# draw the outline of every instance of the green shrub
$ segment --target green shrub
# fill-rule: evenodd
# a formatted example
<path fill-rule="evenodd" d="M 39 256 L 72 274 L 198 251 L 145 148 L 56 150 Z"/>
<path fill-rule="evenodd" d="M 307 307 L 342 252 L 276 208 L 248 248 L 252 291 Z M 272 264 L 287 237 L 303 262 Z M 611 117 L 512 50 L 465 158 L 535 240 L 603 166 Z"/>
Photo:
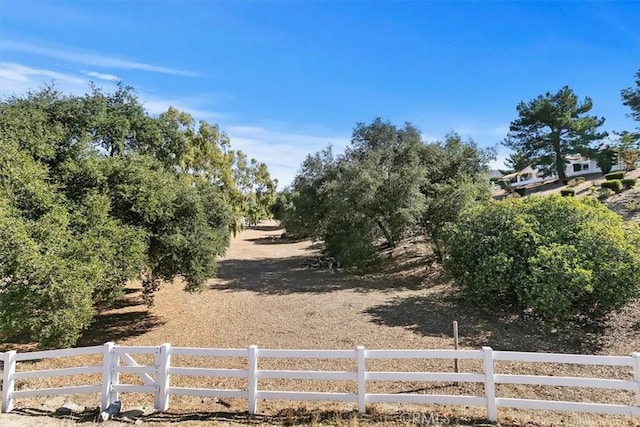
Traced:
<path fill-rule="evenodd" d="M 575 186 L 576 186 L 584 182 L 585 182 L 585 178 L 581 176 L 572 179 L 568 181 L 568 185 L 572 187 Z"/>
<path fill-rule="evenodd" d="M 627 189 L 631 189 L 631 188 L 635 187 L 637 181 L 636 178 L 625 178 L 621 180 L 622 185 Z"/>
<path fill-rule="evenodd" d="M 575 189 L 571 188 L 567 188 L 565 189 L 561 189 L 560 194 L 564 197 L 571 196 L 575 196 Z"/>
<path fill-rule="evenodd" d="M 604 181 L 601 183 L 601 187 L 610 189 L 616 192 L 617 192 L 621 191 L 622 187 L 622 183 L 620 179 L 613 179 L 615 180 L 610 180 Z"/>
<path fill-rule="evenodd" d="M 449 228 L 447 244 L 448 254 L 445 266 L 451 277 L 469 299 L 479 305 L 489 308 L 498 306 L 507 307 L 516 312 L 530 311 L 541 318 L 550 321 L 580 318 L 598 319 L 640 294 L 640 227 L 637 223 L 624 222 L 621 217 L 594 199 L 552 196 L 505 200 L 480 205 L 464 211 L 457 223 Z"/>
<path fill-rule="evenodd" d="M 609 188 L 600 188 L 598 191 L 598 199 L 602 201 L 606 199 L 612 195 L 616 193 L 615 192 Z"/>
<path fill-rule="evenodd" d="M 617 172 L 612 172 L 605 175 L 605 178 L 608 180 L 620 180 L 624 178 L 625 172 L 623 171 L 615 171 Z"/>

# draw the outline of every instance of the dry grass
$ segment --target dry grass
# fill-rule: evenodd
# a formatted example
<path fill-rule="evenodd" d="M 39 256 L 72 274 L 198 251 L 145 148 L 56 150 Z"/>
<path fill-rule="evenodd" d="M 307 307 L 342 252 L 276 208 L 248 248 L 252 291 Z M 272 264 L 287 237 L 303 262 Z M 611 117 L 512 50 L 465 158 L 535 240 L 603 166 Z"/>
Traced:
<path fill-rule="evenodd" d="M 640 348 L 640 328 L 636 314 L 640 306 L 634 305 L 597 328 L 570 328 L 549 330 L 531 319 L 513 317 L 501 312 L 480 312 L 468 306 L 441 277 L 439 267 L 432 262 L 425 242 L 413 242 L 386 254 L 378 271 L 357 274 L 345 270 L 307 269 L 300 262 L 319 249 L 310 242 L 288 242 L 278 239 L 281 230 L 269 223 L 245 231 L 234 239 L 226 257 L 220 261 L 219 277 L 209 281 L 207 290 L 197 295 L 183 292 L 179 283 L 165 286 L 158 293 L 155 306 L 149 309 L 142 305 L 140 290 L 132 286 L 117 307 L 101 314 L 78 345 L 96 345 L 111 340 L 128 345 L 158 345 L 168 341 L 174 346 L 245 348 L 253 344 L 263 348 L 352 349 L 361 344 L 368 348 L 452 348 L 452 321 L 459 321 L 461 347 L 475 349 L 487 345 L 500 350 L 540 351 L 626 355 Z M 314 425 L 426 425 L 426 419 L 450 425 L 479 425 L 484 422 L 484 408 L 435 406 L 375 405 L 367 416 L 356 417 L 353 405 L 267 401 L 259 402 L 260 417 L 247 418 L 245 401 L 172 397 L 169 414 L 151 414 L 141 418 L 147 425 L 167 425 L 177 422 L 190 426 L 239 424 Z M 98 395 L 17 400 L 20 415 L 0 415 L 0 425 L 64 425 L 93 420 L 93 411 L 64 419 L 49 412 L 68 400 L 93 408 L 99 401 Z M 522 411 L 500 409 L 501 425 L 636 425 L 637 420 L 621 417 Z M 633 403 L 633 393 L 557 387 L 499 386 L 499 396 Z M 567 365 L 500 363 L 495 371 L 560 375 L 607 376 L 623 379 L 633 378 L 628 369 L 571 367 Z M 482 385 L 417 383 L 370 383 L 367 388 L 373 392 L 455 394 L 482 392 Z M 318 391 L 356 391 L 353 382 L 261 380 L 260 388 Z M 263 360 L 260 368 L 355 370 L 353 361 Z M 367 369 L 419 370 L 451 372 L 450 361 L 387 360 L 369 362 Z M 212 387 L 247 386 L 241 379 L 174 378 L 177 385 Z M 62 378 L 19 383 L 18 388 L 59 386 L 78 382 L 79 378 Z M 124 408 L 153 406 L 150 396 L 123 393 Z M 54 362 L 56 367 L 95 363 L 99 358 L 86 357 Z M 211 359 L 183 357 L 173 361 L 192 366 L 211 366 Z M 51 360 L 22 365 L 22 369 L 55 367 Z M 462 371 L 481 371 L 479 364 L 461 360 Z M 218 360 L 220 367 L 239 367 L 228 360 Z M 4 348 L 30 349 L 29 345 L 5 344 Z"/>

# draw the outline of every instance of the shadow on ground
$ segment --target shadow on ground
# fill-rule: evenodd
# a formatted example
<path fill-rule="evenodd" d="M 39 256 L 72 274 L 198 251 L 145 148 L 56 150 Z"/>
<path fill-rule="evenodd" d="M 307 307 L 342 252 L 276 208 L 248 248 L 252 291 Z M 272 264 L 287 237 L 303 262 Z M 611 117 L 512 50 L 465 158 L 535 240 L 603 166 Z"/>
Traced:
<path fill-rule="evenodd" d="M 248 238 L 244 239 L 245 241 L 252 242 L 256 244 L 266 244 L 270 245 L 279 244 L 289 244 L 301 242 L 307 239 L 297 239 L 299 240 L 291 239 L 283 239 L 278 236 L 266 236 L 268 237 L 252 238 Z"/>
<path fill-rule="evenodd" d="M 284 426 L 307 425 L 334 425 L 338 426 L 368 424 L 377 424 L 406 425 L 409 421 L 431 420 L 448 425 L 471 426 L 488 425 L 487 419 L 468 417 L 452 417 L 444 413 L 428 411 L 420 412 L 380 412 L 373 410 L 368 410 L 366 414 L 360 414 L 355 410 L 347 411 L 298 408 L 285 409 L 273 414 L 259 414 L 251 415 L 246 412 L 221 411 L 217 412 L 186 412 L 182 413 L 164 412 L 158 412 L 133 418 L 129 418 L 122 414 L 114 417 L 112 421 L 132 424 L 160 423 L 166 425 L 184 422 L 203 422 L 203 425 L 211 425 L 211 422 L 227 424 L 228 423 L 254 425 L 280 425 Z M 66 415 L 34 408 L 17 408 L 12 413 L 26 417 L 44 417 L 68 422 L 76 424 L 95 423 L 99 415 L 98 408 L 88 409 L 82 412 Z M 514 427 L 522 424 L 500 423 L 504 427 Z"/>
<path fill-rule="evenodd" d="M 83 411 L 69 414 L 56 411 L 52 411 L 36 408 L 30 408 L 16 408 L 11 411 L 11 414 L 15 414 L 27 417 L 45 417 L 55 419 L 68 421 L 71 423 L 94 423 L 98 421 L 97 419 L 99 414 L 99 408 L 90 408 Z M 47 425 L 48 423 L 43 422 L 42 425 Z"/>
<path fill-rule="evenodd" d="M 222 291 L 250 291 L 264 295 L 285 295 L 299 293 L 323 293 L 346 290 L 361 292 L 383 292 L 392 294 L 404 291 L 421 291 L 421 295 L 397 296 L 382 304 L 370 307 L 364 312 L 375 324 L 391 327 L 402 327 L 420 335 L 453 338 L 452 321 L 458 321 L 460 345 L 476 348 L 489 346 L 496 350 L 509 350 L 541 352 L 581 353 L 592 354 L 604 347 L 604 326 L 568 326 L 561 328 L 548 326 L 529 316 L 518 316 L 503 310 L 481 310 L 465 301 L 444 278 L 440 267 L 431 256 L 408 255 L 392 259 L 384 258 L 366 272 L 344 269 L 332 269 L 306 268 L 306 257 L 241 260 L 230 259 L 219 262 L 218 278 L 211 285 L 211 289 Z"/>
<path fill-rule="evenodd" d="M 118 313 L 113 313 L 109 312 L 97 315 L 90 328 L 84 332 L 76 345 L 79 346 L 91 346 L 104 344 L 105 341 L 116 341 L 138 336 L 142 335 L 155 328 L 163 325 L 165 322 L 158 317 L 149 313 L 143 305 L 141 310 Z M 139 302 L 131 305 L 139 305 Z"/>
<path fill-rule="evenodd" d="M 489 346 L 496 350 L 544 352 L 581 353 L 591 354 L 602 348 L 601 338 L 604 327 L 593 326 L 588 328 L 579 326 L 567 326 L 561 329 L 545 325 L 534 318 L 516 315 L 500 311 L 489 312 L 470 305 L 457 295 L 451 295 L 451 287 L 444 287 L 449 289 L 449 293 L 444 289 L 438 294 L 397 298 L 387 303 L 371 307 L 365 311 L 376 324 L 393 327 L 403 327 L 421 335 L 453 338 L 453 320 L 457 321 L 459 329 L 459 341 L 461 345 L 478 348 L 484 346 Z"/>
<path fill-rule="evenodd" d="M 250 226 L 246 228 L 249 229 L 259 231 L 271 231 L 282 230 L 284 231 L 283 227 L 279 225 L 257 225 L 253 226 Z"/>
<path fill-rule="evenodd" d="M 231 291 L 250 291 L 267 295 L 284 295 L 296 293 L 323 293 L 348 289 L 360 292 L 383 291 L 416 290 L 426 286 L 432 286 L 434 282 L 433 278 L 440 275 L 428 270 L 433 266 L 423 258 L 413 258 L 392 268 L 366 273 L 345 269 L 307 268 L 306 257 L 290 257 L 286 258 L 269 258 L 249 260 L 240 260 L 232 259 L 219 261 L 216 283 L 210 285 L 211 289 Z"/>

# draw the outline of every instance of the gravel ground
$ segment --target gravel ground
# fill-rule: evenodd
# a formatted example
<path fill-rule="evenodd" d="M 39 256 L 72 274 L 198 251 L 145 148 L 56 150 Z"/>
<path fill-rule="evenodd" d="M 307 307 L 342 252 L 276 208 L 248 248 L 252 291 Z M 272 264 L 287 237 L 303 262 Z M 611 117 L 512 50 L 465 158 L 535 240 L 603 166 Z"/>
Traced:
<path fill-rule="evenodd" d="M 155 306 L 150 309 L 141 304 L 140 290 L 133 285 L 116 308 L 102 314 L 78 345 L 98 345 L 110 340 L 126 345 L 158 345 L 168 341 L 174 346 L 245 348 L 253 344 L 263 348 L 304 349 L 352 349 L 361 344 L 370 349 L 437 349 L 452 348 L 452 321 L 459 321 L 461 348 L 476 349 L 486 345 L 501 350 L 627 355 L 640 349 L 640 332 L 637 315 L 640 304 L 630 306 L 603 326 L 590 330 L 580 328 L 546 329 L 529 319 L 518 318 L 499 312 L 478 312 L 456 297 L 451 285 L 442 281 L 439 267 L 433 263 L 424 242 L 410 242 L 385 255 L 377 271 L 357 274 L 351 271 L 307 268 L 301 264 L 319 248 L 310 241 L 293 242 L 280 240 L 281 229 L 269 222 L 243 232 L 233 240 L 226 257 L 220 261 L 218 278 L 210 280 L 202 294 L 183 293 L 180 283 L 165 285 L 157 294 Z M 438 406 L 374 405 L 367 417 L 354 418 L 353 405 L 298 402 L 260 401 L 258 418 L 247 419 L 245 401 L 171 397 L 170 414 L 150 414 L 151 399 L 143 395 L 122 394 L 124 408 L 138 408 L 148 415 L 138 420 L 147 425 L 169 425 L 179 421 L 183 425 L 272 424 L 408 425 L 481 425 L 485 415 L 483 408 Z M 91 420 L 95 414 L 87 412 L 72 416 L 56 416 L 52 411 L 69 401 L 90 408 L 98 404 L 98 395 L 24 399 L 16 401 L 17 415 L 0 415 L 0 425 L 69 425 Z M 501 426 L 594 425 L 639 425 L 634 418 L 499 409 Z M 557 387 L 499 386 L 498 395 L 604 402 L 636 402 L 633 393 Z M 624 380 L 633 377 L 628 369 L 581 368 L 564 365 L 500 363 L 496 372 L 553 375 L 610 376 Z M 417 392 L 444 394 L 482 393 L 482 385 L 471 384 L 368 383 L 368 390 L 395 393 Z M 347 382 L 260 380 L 261 389 L 288 389 L 318 391 L 354 391 L 355 385 Z M 367 369 L 414 370 L 452 372 L 451 361 L 387 360 L 368 363 Z M 352 361 L 264 360 L 259 368 L 354 370 Z M 175 378 L 176 384 L 203 387 L 243 387 L 243 381 L 199 378 Z M 31 381 L 18 387 L 51 387 L 74 383 L 78 378 L 58 378 Z M 97 363 L 97 358 L 86 357 L 56 362 L 55 367 Z M 196 366 L 211 366 L 212 360 L 184 357 L 173 361 Z M 477 363 L 461 361 L 461 371 L 472 372 L 482 369 Z M 51 360 L 30 364 L 21 369 L 54 368 Z M 232 367 L 232 360 L 219 360 L 219 367 Z M 1 348 L 31 348 L 7 343 Z"/>

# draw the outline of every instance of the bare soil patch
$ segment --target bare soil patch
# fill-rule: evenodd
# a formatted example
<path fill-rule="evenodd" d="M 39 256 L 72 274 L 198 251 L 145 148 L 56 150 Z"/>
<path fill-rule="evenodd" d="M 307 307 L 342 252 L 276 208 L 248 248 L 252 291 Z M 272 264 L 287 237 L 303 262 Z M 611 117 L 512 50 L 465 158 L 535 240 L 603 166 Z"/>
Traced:
<path fill-rule="evenodd" d="M 465 302 L 444 279 L 425 242 L 410 242 L 384 254 L 379 267 L 368 272 L 306 268 L 304 259 L 318 253 L 319 246 L 312 242 L 280 240 L 281 231 L 275 223 L 265 223 L 242 232 L 232 242 L 227 254 L 219 263 L 219 277 L 210 280 L 205 291 L 194 294 L 184 292 L 180 283 L 167 284 L 158 292 L 154 308 L 143 306 L 140 289 L 133 285 L 116 307 L 99 315 L 91 329 L 84 334 L 79 346 L 98 345 L 111 340 L 124 345 L 158 345 L 167 341 L 175 346 L 242 348 L 255 344 L 262 348 L 305 349 L 352 349 L 361 344 L 368 348 L 416 348 L 433 349 L 452 348 L 452 321 L 459 321 L 461 348 L 476 349 L 483 346 L 506 350 L 627 355 L 640 348 L 639 304 L 631 305 L 604 324 L 591 328 L 548 329 L 529 318 L 508 315 L 498 308 L 491 312 L 478 311 Z M 140 419 L 146 425 L 169 425 L 179 421 L 185 425 L 274 424 L 408 425 L 407 414 L 435 414 L 452 425 L 483 424 L 485 415 L 484 408 L 443 406 L 375 405 L 366 417 L 356 417 L 353 405 L 267 401 L 259 402 L 260 417 L 247 418 L 245 401 L 172 397 L 169 414 L 149 414 L 153 404 L 147 395 L 122 394 L 124 408 L 141 407 L 148 414 Z M 98 404 L 99 396 L 73 396 L 69 397 L 22 399 L 16 402 L 18 415 L 0 415 L 0 425 L 66 425 L 92 420 L 93 412 L 62 417 L 51 412 L 68 400 L 92 408 Z M 624 417 L 553 413 L 500 409 L 501 425 L 604 425 L 637 425 L 637 420 Z M 604 402 L 635 402 L 634 393 L 558 387 L 500 387 L 498 395 Z M 611 376 L 622 379 L 633 378 L 628 369 L 582 368 L 544 364 L 501 363 L 496 372 L 553 375 Z M 417 392 L 443 394 L 482 393 L 482 384 L 414 383 L 368 383 L 371 391 L 394 393 Z M 355 385 L 349 382 L 261 380 L 261 388 L 353 392 Z M 355 370 L 351 361 L 264 360 L 260 368 Z M 384 360 L 368 365 L 368 369 L 418 370 L 452 372 L 450 361 Z M 198 387 L 244 386 L 242 380 L 196 378 L 175 380 Z M 64 378 L 30 381 L 19 386 L 56 387 L 79 380 Z M 95 363 L 95 358 L 88 357 L 57 363 L 56 367 Z M 186 357 L 178 361 L 204 367 L 212 361 Z M 461 371 L 481 371 L 481 367 L 469 361 L 461 361 Z M 54 367 L 50 361 L 36 362 L 22 369 Z M 9 348 L 30 349 L 28 345 L 5 343 L 0 350 Z M 231 367 L 231 361 L 220 361 L 220 367 Z"/>

